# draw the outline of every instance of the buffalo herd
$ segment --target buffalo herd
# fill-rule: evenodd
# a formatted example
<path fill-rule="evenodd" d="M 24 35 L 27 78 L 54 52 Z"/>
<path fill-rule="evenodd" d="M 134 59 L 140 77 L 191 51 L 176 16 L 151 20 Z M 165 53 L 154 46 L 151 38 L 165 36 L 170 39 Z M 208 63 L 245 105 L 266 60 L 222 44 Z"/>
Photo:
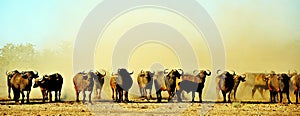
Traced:
<path fill-rule="evenodd" d="M 187 93 L 192 92 L 192 98 L 191 102 L 195 102 L 195 93 L 198 93 L 199 102 L 202 103 L 202 97 L 203 89 L 206 84 L 205 83 L 207 77 L 211 76 L 212 72 L 209 70 L 194 70 L 193 73 L 186 73 L 186 75 L 182 69 L 167 69 L 160 71 L 153 71 L 141 70 L 137 75 L 136 81 L 138 85 L 140 93 L 140 97 L 149 101 L 149 99 L 153 99 L 152 94 L 152 86 L 155 86 L 156 98 L 157 102 L 162 102 L 162 91 L 167 91 L 168 94 L 167 99 L 173 102 L 174 98 L 178 102 L 182 102 L 183 91 Z M 26 102 L 29 103 L 29 97 L 32 86 L 35 88 L 39 87 L 41 91 L 43 102 L 47 100 L 52 101 L 52 96 L 51 92 L 55 92 L 55 101 L 61 101 L 61 93 L 63 82 L 63 77 L 58 73 L 47 75 L 39 76 L 37 71 L 22 71 L 14 70 L 6 73 L 7 77 L 8 94 L 8 98 L 12 99 L 10 93 L 13 89 L 13 99 L 18 105 L 19 103 L 20 95 L 22 95 L 21 103 L 24 103 L 25 93 L 26 90 Z M 263 91 L 269 91 L 270 95 L 270 102 L 283 102 L 283 95 L 285 95 L 288 103 L 292 103 L 290 99 L 290 88 L 293 88 L 293 91 L 296 96 L 296 103 L 298 103 L 298 98 L 300 94 L 300 75 L 296 73 L 291 74 L 289 73 L 280 73 L 276 74 L 273 70 L 271 73 L 253 73 L 254 77 L 254 83 L 252 91 L 252 99 L 257 89 L 264 99 Z M 92 102 L 92 93 L 94 92 L 94 97 L 101 100 L 101 93 L 106 75 L 106 71 L 102 70 L 101 72 L 91 70 L 87 72 L 78 72 L 73 78 L 73 82 L 76 95 L 76 101 L 79 102 L 79 95 L 81 92 L 83 96 L 82 101 L 86 102 L 86 92 L 88 92 L 88 102 Z M 239 75 L 232 71 L 225 71 L 217 70 L 215 79 L 216 91 L 218 98 L 220 91 L 223 97 L 223 102 L 231 102 L 231 98 L 236 99 L 236 93 L 241 82 L 245 82 L 246 75 L 244 74 Z M 110 85 L 112 92 L 112 99 L 117 102 L 130 102 L 128 95 L 131 88 L 134 82 L 132 75 L 135 72 L 129 72 L 126 68 L 121 68 L 110 75 Z M 148 89 L 150 93 L 146 93 Z"/>

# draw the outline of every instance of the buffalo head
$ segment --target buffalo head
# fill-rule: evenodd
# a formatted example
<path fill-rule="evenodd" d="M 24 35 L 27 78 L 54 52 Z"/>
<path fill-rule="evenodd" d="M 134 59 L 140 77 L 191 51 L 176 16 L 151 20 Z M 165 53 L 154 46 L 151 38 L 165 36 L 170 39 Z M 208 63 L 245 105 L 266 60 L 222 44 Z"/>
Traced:
<path fill-rule="evenodd" d="M 106 71 L 103 70 L 104 74 L 102 74 L 98 71 L 95 72 L 95 73 L 98 77 L 102 78 L 106 76 Z"/>
<path fill-rule="evenodd" d="M 182 77 L 183 71 L 182 69 L 178 69 L 182 72 L 180 74 L 179 71 L 175 69 L 172 69 L 167 75 L 168 78 L 176 78 L 180 79 L 181 75 Z"/>
<path fill-rule="evenodd" d="M 122 68 L 120 69 L 118 69 L 118 74 L 127 74 L 132 75 L 134 72 L 129 73 L 126 69 Z"/>
<path fill-rule="evenodd" d="M 45 85 L 47 80 L 45 76 L 42 77 L 44 78 L 38 78 L 34 80 L 34 83 L 33 88 L 37 88 L 37 87 Z"/>

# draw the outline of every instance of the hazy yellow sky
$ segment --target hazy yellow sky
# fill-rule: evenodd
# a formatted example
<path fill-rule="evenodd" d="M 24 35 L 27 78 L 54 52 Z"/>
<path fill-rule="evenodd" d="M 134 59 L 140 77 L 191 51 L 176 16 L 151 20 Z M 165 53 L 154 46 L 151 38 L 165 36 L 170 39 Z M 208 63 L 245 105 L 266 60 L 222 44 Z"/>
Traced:
<path fill-rule="evenodd" d="M 272 70 L 279 72 L 285 72 L 288 70 L 300 70 L 300 65 L 299 61 L 300 57 L 300 22 L 300 1 L 296 0 L 283 1 L 261 0 L 246 0 L 242 1 L 236 0 L 225 1 L 219 0 L 197 0 L 207 11 L 214 21 L 219 30 L 223 42 L 225 47 L 226 59 L 226 68 L 241 72 L 262 72 Z M 59 1 L 61 2 L 49 1 L 37 2 L 32 0 L 24 1 L 17 1 L 4 0 L 0 2 L 0 13 L 1 17 L 0 22 L 0 33 L 1 47 L 7 43 L 22 43 L 29 42 L 35 44 L 38 49 L 51 48 L 61 41 L 67 41 L 74 42 L 83 21 L 91 10 L 100 3 L 101 5 L 102 0 L 80 1 Z M 177 14 L 166 10 L 155 8 L 141 8 L 124 13 L 116 18 L 108 25 L 97 43 L 95 55 L 95 64 L 96 68 L 103 68 L 111 71 L 111 63 L 113 47 L 121 37 L 133 28 L 144 23 L 154 22 L 164 24 L 178 31 L 192 47 L 196 56 L 197 64 L 200 68 L 206 68 L 210 69 L 212 65 L 210 50 L 205 39 L 188 20 Z M 162 63 L 165 67 L 176 68 L 180 67 L 180 61 L 176 52 L 169 46 L 153 42 L 149 42 L 131 51 L 129 62 L 131 70 L 141 70 L 139 68 L 149 68 L 151 64 L 158 62 Z M 136 33 L 143 34 L 148 35 L 145 33 Z M 157 58 L 156 54 L 160 55 Z"/>

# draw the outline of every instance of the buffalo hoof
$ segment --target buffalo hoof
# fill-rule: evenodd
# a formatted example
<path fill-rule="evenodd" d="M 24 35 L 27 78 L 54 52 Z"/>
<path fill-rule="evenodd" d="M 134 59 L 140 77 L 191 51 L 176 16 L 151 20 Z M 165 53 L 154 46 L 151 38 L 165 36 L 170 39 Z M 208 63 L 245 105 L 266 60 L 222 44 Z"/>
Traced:
<path fill-rule="evenodd" d="M 128 103 L 131 102 L 127 99 L 126 98 L 124 102 L 126 103 Z"/>

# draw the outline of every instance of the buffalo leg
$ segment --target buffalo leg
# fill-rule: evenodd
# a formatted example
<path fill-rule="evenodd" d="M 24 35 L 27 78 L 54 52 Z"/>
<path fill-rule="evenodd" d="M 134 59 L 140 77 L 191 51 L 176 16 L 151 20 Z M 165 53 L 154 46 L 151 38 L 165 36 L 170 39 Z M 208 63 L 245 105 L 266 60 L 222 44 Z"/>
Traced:
<path fill-rule="evenodd" d="M 52 102 L 52 91 L 49 91 L 49 101 Z"/>
<path fill-rule="evenodd" d="M 230 94 L 231 96 L 231 91 L 229 91 L 228 98 L 228 102 L 231 102 L 231 97 Z"/>
<path fill-rule="evenodd" d="M 43 101 L 48 100 L 48 91 L 46 90 L 44 90 L 44 96 L 45 100 Z"/>
<path fill-rule="evenodd" d="M 194 90 L 193 92 L 192 90 L 192 102 L 194 102 L 195 94 Z"/>
<path fill-rule="evenodd" d="M 290 99 L 289 92 L 288 90 L 286 93 L 287 100 L 288 98 L 288 103 L 292 103 Z"/>
<path fill-rule="evenodd" d="M 61 90 L 59 90 L 59 99 L 57 100 L 61 101 Z"/>
<path fill-rule="evenodd" d="M 123 100 L 123 90 L 121 88 L 117 88 L 118 94 L 118 98 L 117 102 L 122 102 Z"/>
<path fill-rule="evenodd" d="M 157 102 L 160 103 L 162 99 L 161 92 L 161 90 L 159 90 L 156 92 L 157 98 Z"/>
<path fill-rule="evenodd" d="M 76 102 L 79 102 L 79 93 L 80 93 L 77 89 L 76 91 Z"/>
<path fill-rule="evenodd" d="M 168 91 L 169 96 L 168 99 L 168 103 L 171 99 L 172 95 L 171 91 Z"/>
<path fill-rule="evenodd" d="M 149 91 L 150 99 L 152 99 L 152 88 L 150 88 Z"/>
<path fill-rule="evenodd" d="M 295 93 L 296 99 L 296 104 L 298 104 L 298 95 L 299 97 L 298 91 L 295 90 L 294 95 Z M 300 93 L 300 92 L 299 91 L 299 93 Z"/>
<path fill-rule="evenodd" d="M 236 89 L 233 93 L 234 100 L 236 100 Z"/>
<path fill-rule="evenodd" d="M 224 91 L 222 91 L 223 98 L 223 102 L 226 102 L 226 92 Z"/>
<path fill-rule="evenodd" d="M 199 102 L 202 103 L 202 88 L 199 92 Z"/>
<path fill-rule="evenodd" d="M 45 102 L 45 92 L 46 94 L 45 90 L 41 90 L 42 95 L 43 99 L 43 102 Z"/>
<path fill-rule="evenodd" d="M 92 92 L 94 91 L 90 91 L 88 98 L 89 96 L 89 103 L 92 103 L 91 97 L 92 99 Z"/>
<path fill-rule="evenodd" d="M 30 103 L 30 96 L 29 98 L 30 94 L 31 91 L 27 91 L 27 96 L 26 94 L 27 101 L 25 102 Z"/>
<path fill-rule="evenodd" d="M 86 91 L 83 90 L 82 92 L 83 96 L 83 101 L 82 101 L 84 104 L 86 97 Z"/>
<path fill-rule="evenodd" d="M 115 100 L 114 97 L 114 95 L 115 93 L 113 88 L 111 88 L 112 90 L 112 99 Z"/>
<path fill-rule="evenodd" d="M 42 96 L 42 100 L 44 104 L 45 101 L 44 90 L 41 90 Z"/>
<path fill-rule="evenodd" d="M 115 94 L 115 101 L 118 101 L 119 98 L 118 97 L 119 93 L 116 88 L 115 90 L 114 88 Z"/>
<path fill-rule="evenodd" d="M 55 99 L 56 103 L 58 100 L 57 95 L 58 97 L 58 91 L 55 91 Z"/>
<path fill-rule="evenodd" d="M 270 91 L 270 102 L 273 102 L 273 98 L 272 91 Z"/>
<path fill-rule="evenodd" d="M 182 102 L 181 95 L 182 91 L 180 90 L 179 90 L 176 92 L 177 96 L 177 100 L 178 102 Z"/>
<path fill-rule="evenodd" d="M 25 96 L 24 91 L 21 91 L 21 92 L 22 97 L 21 102 L 23 105 L 24 101 Z"/>
<path fill-rule="evenodd" d="M 8 85 L 8 98 L 11 99 L 11 94 L 10 96 L 11 91 L 11 87 L 12 86 Z"/>
<path fill-rule="evenodd" d="M 128 91 L 125 91 L 124 94 L 125 98 L 125 102 L 129 102 L 128 95 Z"/>
<path fill-rule="evenodd" d="M 140 90 L 141 97 L 145 96 L 143 94 L 143 90 L 140 86 L 139 90 Z"/>
<path fill-rule="evenodd" d="M 20 94 L 20 90 L 16 89 L 13 88 L 14 97 L 14 101 L 17 103 L 19 103 Z"/>

